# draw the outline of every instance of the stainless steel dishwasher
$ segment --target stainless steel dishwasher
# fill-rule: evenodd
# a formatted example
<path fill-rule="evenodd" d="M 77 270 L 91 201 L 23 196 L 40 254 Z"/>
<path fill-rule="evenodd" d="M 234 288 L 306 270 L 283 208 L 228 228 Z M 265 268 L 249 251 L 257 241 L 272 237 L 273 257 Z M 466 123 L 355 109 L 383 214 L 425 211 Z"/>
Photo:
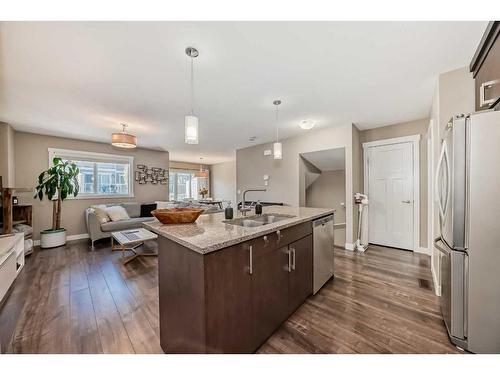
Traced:
<path fill-rule="evenodd" d="M 327 281 L 333 276 L 334 268 L 334 215 L 332 214 L 313 221 L 313 294 L 316 294 Z"/>

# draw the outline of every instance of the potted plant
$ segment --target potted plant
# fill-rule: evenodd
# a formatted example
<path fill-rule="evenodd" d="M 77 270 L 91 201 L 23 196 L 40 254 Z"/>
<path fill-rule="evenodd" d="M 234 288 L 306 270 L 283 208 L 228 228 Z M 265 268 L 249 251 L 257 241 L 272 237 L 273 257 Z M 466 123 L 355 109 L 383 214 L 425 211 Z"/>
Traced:
<path fill-rule="evenodd" d="M 62 203 L 71 193 L 75 198 L 78 194 L 79 190 L 78 176 L 79 170 L 76 164 L 70 161 L 65 161 L 56 156 L 53 160 L 53 165 L 47 170 L 41 173 L 38 177 L 35 198 L 43 199 L 44 195 L 53 202 L 53 207 L 52 228 L 41 231 L 41 235 L 40 244 L 41 248 L 50 248 L 64 245 L 66 242 L 66 230 L 60 226 Z"/>

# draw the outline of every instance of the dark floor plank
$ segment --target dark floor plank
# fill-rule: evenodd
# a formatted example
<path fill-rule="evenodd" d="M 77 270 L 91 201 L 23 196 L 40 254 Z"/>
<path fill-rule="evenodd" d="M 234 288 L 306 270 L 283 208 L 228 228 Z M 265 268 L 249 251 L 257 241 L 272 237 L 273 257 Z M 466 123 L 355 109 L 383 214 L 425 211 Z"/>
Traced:
<path fill-rule="evenodd" d="M 96 319 L 89 288 L 85 288 L 71 292 L 70 297 L 70 344 L 71 352 L 84 354 L 91 353 L 102 353 L 103 351 L 97 327 Z"/>
<path fill-rule="evenodd" d="M 98 270 L 88 275 L 90 291 L 95 313 L 97 326 L 102 347 L 104 353 L 112 354 L 113 353 L 134 353 L 134 350 L 115 304 L 113 298 L 102 273 Z"/>
<path fill-rule="evenodd" d="M 116 259 L 114 264 L 111 260 L 106 261 L 101 264 L 101 269 L 109 289 L 111 292 L 116 305 L 135 352 L 138 353 L 163 353 L 159 344 L 159 339 L 149 322 L 140 305 L 131 293 L 122 277 L 116 267 L 127 267 L 120 264 L 116 265 L 120 261 Z"/>
<path fill-rule="evenodd" d="M 159 340 L 157 259 L 150 257 L 137 259 L 123 266 L 119 253 L 110 251 L 109 241 L 100 241 L 92 252 L 87 241 L 74 241 L 59 249 L 37 251 L 28 259 L 25 268 L 0 312 L 0 320 L 8 328 L 1 331 L 2 350 L 17 353 L 161 353 Z M 433 293 L 429 256 L 395 249 L 371 246 L 365 254 L 335 249 L 335 279 L 327 283 L 317 295 L 311 297 L 263 344 L 257 353 L 458 353 L 457 349 L 450 344 L 440 313 L 438 299 Z M 144 247 L 145 251 L 156 251 L 155 243 L 149 243 Z M 17 312 L 18 320 L 12 318 L 12 312 Z"/>

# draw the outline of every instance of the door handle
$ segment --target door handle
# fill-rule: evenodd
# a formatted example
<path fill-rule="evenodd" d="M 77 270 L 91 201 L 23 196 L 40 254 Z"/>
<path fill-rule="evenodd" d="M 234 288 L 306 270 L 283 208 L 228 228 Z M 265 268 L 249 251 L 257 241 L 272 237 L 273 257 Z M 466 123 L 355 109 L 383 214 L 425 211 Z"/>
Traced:
<path fill-rule="evenodd" d="M 279 243 L 283 237 L 283 236 L 280 231 L 281 230 L 277 230 L 276 232 L 277 238 L 277 243 Z"/>
<path fill-rule="evenodd" d="M 295 270 L 296 260 L 296 252 L 295 248 L 292 248 L 290 249 L 292 253 L 292 267 L 291 265 L 292 270 Z"/>
<path fill-rule="evenodd" d="M 292 260 L 291 262 L 292 251 L 290 248 L 287 252 L 288 256 L 288 272 L 290 273 L 292 269 L 292 264 L 291 266 Z"/>
<path fill-rule="evenodd" d="M 402 203 L 409 204 L 413 203 L 412 202 L 411 200 L 403 200 Z"/>
<path fill-rule="evenodd" d="M 249 274 L 252 275 L 253 273 L 253 246 L 250 245 L 249 248 Z"/>
<path fill-rule="evenodd" d="M 451 255 L 449 254 L 451 253 L 447 251 L 442 247 L 438 245 L 438 242 L 442 242 L 442 240 L 439 236 L 438 238 L 434 239 L 434 247 L 444 255 L 447 256 Z"/>
<path fill-rule="evenodd" d="M 441 199 L 440 193 L 441 193 L 439 186 L 439 179 L 441 172 L 442 164 L 445 157 L 446 141 L 443 139 L 441 146 L 441 150 L 436 170 L 435 183 L 435 194 L 438 207 L 439 216 L 441 220 L 441 222 L 444 222 L 444 215 L 445 217 L 443 203 Z M 448 180 L 447 183 L 448 185 Z"/>

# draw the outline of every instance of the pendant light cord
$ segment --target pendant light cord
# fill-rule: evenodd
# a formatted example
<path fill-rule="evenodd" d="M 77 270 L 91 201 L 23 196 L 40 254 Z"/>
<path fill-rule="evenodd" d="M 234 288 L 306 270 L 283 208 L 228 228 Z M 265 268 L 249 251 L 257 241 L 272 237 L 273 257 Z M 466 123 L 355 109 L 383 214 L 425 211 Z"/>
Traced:
<path fill-rule="evenodd" d="M 279 142 L 279 135 L 278 118 L 278 105 L 276 105 L 276 142 Z"/>
<path fill-rule="evenodd" d="M 190 59 L 191 59 L 190 65 L 191 75 L 191 98 L 191 114 L 194 115 L 194 69 L 193 67 L 194 63 L 194 59 L 191 55 Z"/>

